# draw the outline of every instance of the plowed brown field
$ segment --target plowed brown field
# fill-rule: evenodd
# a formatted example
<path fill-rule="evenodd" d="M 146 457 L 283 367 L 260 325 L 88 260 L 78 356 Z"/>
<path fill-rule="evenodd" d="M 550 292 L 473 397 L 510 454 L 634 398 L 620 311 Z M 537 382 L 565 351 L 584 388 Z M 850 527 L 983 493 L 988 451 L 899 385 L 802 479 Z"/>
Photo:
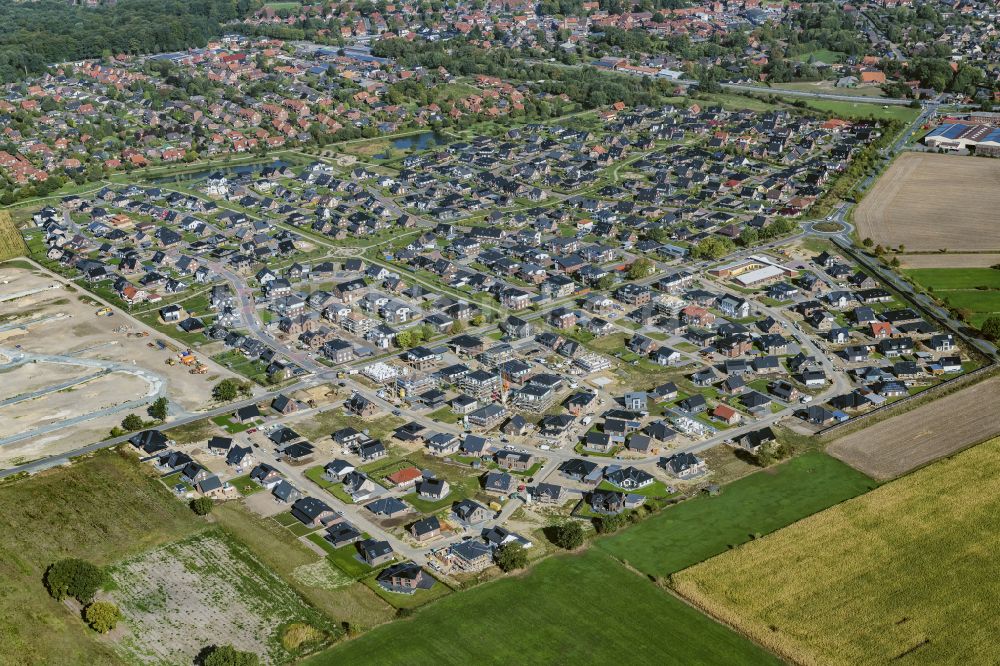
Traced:
<path fill-rule="evenodd" d="M 880 480 L 894 478 L 929 462 L 991 437 L 1000 431 L 1000 377 L 993 377 L 933 401 L 927 404 L 836 440 L 827 449 L 828 453 L 870 476 Z"/>
<path fill-rule="evenodd" d="M 855 211 L 854 219 L 860 238 L 870 238 L 877 244 L 894 247 L 904 244 L 907 250 L 932 251 L 944 248 L 955 251 L 979 251 L 1000 249 L 1000 160 L 953 156 L 927 153 L 906 153 L 901 155 L 864 198 Z"/>

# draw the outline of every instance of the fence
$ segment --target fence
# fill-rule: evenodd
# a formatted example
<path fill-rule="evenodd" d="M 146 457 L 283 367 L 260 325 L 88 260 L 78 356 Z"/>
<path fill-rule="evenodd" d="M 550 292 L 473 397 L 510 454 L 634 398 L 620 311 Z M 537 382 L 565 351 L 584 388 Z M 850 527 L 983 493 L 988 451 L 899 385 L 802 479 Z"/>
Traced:
<path fill-rule="evenodd" d="M 862 426 L 876 417 L 886 417 L 907 411 L 911 403 L 916 400 L 925 400 L 929 397 L 942 397 L 937 394 L 945 394 L 961 388 L 965 385 L 974 383 L 977 377 L 993 374 L 998 367 L 994 364 L 990 364 L 973 371 L 945 381 L 931 387 L 917 394 L 911 395 L 890 404 L 884 405 L 845 421 L 831 425 L 818 431 L 816 436 L 824 436 L 829 433 L 844 429 L 850 426 Z"/>

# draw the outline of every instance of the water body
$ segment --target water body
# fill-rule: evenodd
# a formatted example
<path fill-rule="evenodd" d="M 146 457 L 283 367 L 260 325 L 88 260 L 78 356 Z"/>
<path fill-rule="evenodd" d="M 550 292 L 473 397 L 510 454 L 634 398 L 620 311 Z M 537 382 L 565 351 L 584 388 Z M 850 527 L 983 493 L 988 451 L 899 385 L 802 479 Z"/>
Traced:
<path fill-rule="evenodd" d="M 429 131 L 397 138 L 392 141 L 392 148 L 399 150 L 424 150 L 439 145 L 443 145 L 448 143 L 448 139 L 444 134 L 434 131 Z"/>
<path fill-rule="evenodd" d="M 426 131 L 397 138 L 392 140 L 390 146 L 395 150 L 418 152 L 449 143 L 450 139 L 445 135 L 436 131 Z M 374 159 L 389 160 L 392 156 L 391 152 L 387 151 L 373 155 Z"/>

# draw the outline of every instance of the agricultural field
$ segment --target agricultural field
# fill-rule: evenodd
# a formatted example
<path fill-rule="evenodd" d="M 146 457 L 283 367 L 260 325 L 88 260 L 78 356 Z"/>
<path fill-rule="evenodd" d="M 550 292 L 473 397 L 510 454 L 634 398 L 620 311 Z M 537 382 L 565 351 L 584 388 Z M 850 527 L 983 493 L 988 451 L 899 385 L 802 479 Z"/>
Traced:
<path fill-rule="evenodd" d="M 912 123 L 918 116 L 921 111 L 906 106 L 896 105 L 880 105 L 878 99 L 873 98 L 868 101 L 860 101 L 856 102 L 818 99 L 805 99 L 807 107 L 818 111 L 831 113 L 839 117 L 850 119 L 865 119 L 874 118 L 878 120 L 896 120 L 906 123 Z"/>
<path fill-rule="evenodd" d="M 996 512 L 996 498 L 1000 492 L 1000 440 L 993 440 L 804 520 L 767 537 L 744 545 L 675 575 L 675 588 L 695 603 L 790 660 L 801 664 L 994 663 L 1000 620 L 995 608 L 998 593 L 997 554 L 1000 550 L 1000 512 Z"/>
<path fill-rule="evenodd" d="M 935 297 L 945 304 L 956 308 L 969 310 L 972 314 L 971 323 L 978 326 L 991 315 L 1000 314 L 1000 270 L 989 268 L 929 268 L 908 270 L 904 271 L 911 280 L 931 291 Z"/>
<path fill-rule="evenodd" d="M 269 663 L 287 663 L 303 651 L 320 647 L 333 637 L 333 627 L 329 620 L 310 607 L 271 570 L 260 563 L 247 548 L 218 529 L 168 544 L 116 564 L 110 572 L 115 585 L 110 597 L 122 610 L 128 630 L 116 646 L 129 662 L 189 663 L 206 645 L 229 644 L 264 657 Z M 290 627 L 295 627 L 308 639 L 301 643 L 291 637 Z"/>
<path fill-rule="evenodd" d="M 870 238 L 877 244 L 894 247 L 904 244 L 907 251 L 972 251 L 1000 249 L 1000 225 L 996 224 L 996 210 L 1000 209 L 1000 161 L 923 153 L 902 153 L 868 193 L 855 210 L 854 217 L 859 238 Z"/>
<path fill-rule="evenodd" d="M 996 265 L 1000 265 L 1000 253 L 952 253 L 919 254 L 906 254 L 900 255 L 901 264 L 904 269 L 934 269 L 957 268 L 963 269 L 972 268 L 986 268 Z"/>
<path fill-rule="evenodd" d="M 894 478 L 932 461 L 994 436 L 1000 429 L 1000 377 L 995 377 L 937 399 L 910 411 L 890 418 L 874 425 L 836 440 L 827 447 L 828 453 L 876 479 Z"/>
<path fill-rule="evenodd" d="M 825 80 L 813 82 L 800 82 L 778 83 L 770 85 L 775 90 L 790 90 L 857 97 L 873 99 L 884 97 L 884 93 L 879 87 L 869 86 L 850 88 L 837 88 L 834 81 Z"/>
<path fill-rule="evenodd" d="M 718 496 L 703 495 L 673 506 L 618 534 L 596 541 L 596 547 L 650 576 L 663 577 L 714 556 L 736 545 L 774 531 L 821 510 L 870 490 L 876 485 L 871 479 L 823 453 L 814 451 L 804 453 L 786 462 L 739 479 L 724 487 Z"/>
<path fill-rule="evenodd" d="M 0 261 L 7 260 L 27 254 L 27 249 L 19 231 L 16 226 L 9 211 L 0 211 Z"/>
<path fill-rule="evenodd" d="M 978 289 L 983 288 L 994 290 L 1000 290 L 1000 270 L 988 268 L 931 268 L 923 269 L 906 270 L 905 274 L 923 287 L 932 289 L 935 293 Z"/>
<path fill-rule="evenodd" d="M 0 483 L 0 656 L 0 662 L 14 664 L 69 663 L 88 664 L 120 663 L 109 644 L 97 641 L 78 616 L 48 596 L 41 582 L 45 568 L 57 559 L 76 556 L 106 566 L 123 557 L 128 558 L 171 541 L 191 537 L 205 526 L 187 507 L 173 499 L 163 485 L 130 456 L 106 450 L 65 468 L 53 469 L 29 478 Z"/>
<path fill-rule="evenodd" d="M 543 561 L 523 576 L 505 578 L 447 597 L 416 611 L 412 620 L 397 621 L 305 661 L 311 666 L 353 663 L 431 665 L 485 663 L 618 663 L 626 653 L 630 663 L 685 664 L 709 663 L 778 664 L 773 656 L 689 607 L 601 553 L 593 550 L 578 555 L 554 557 Z"/>

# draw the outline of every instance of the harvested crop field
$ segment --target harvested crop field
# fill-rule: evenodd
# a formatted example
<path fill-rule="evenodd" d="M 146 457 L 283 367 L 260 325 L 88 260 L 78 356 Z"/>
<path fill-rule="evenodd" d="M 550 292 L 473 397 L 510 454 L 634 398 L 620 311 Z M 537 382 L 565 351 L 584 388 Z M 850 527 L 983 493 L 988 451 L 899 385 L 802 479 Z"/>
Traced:
<path fill-rule="evenodd" d="M 993 440 L 758 540 L 748 543 L 675 575 L 675 588 L 690 600 L 797 664 L 984 664 L 996 662 L 996 636 L 1000 629 L 996 605 L 1000 587 L 996 573 L 1000 558 L 1000 512 L 996 512 L 996 498 L 1000 492 L 1000 440 Z"/>
<path fill-rule="evenodd" d="M 903 269 L 928 269 L 951 268 L 986 268 L 1000 264 L 1000 253 L 936 253 L 932 254 L 909 254 L 899 255 Z"/>
<path fill-rule="evenodd" d="M 896 477 L 943 456 L 948 455 L 995 435 L 1000 429 L 1000 377 L 994 377 L 933 401 L 927 404 L 836 440 L 826 448 L 828 453 L 870 476 L 882 480 Z"/>
<path fill-rule="evenodd" d="M 854 219 L 860 238 L 870 238 L 877 244 L 894 247 L 904 243 L 906 250 L 935 251 L 940 249 L 974 251 L 1000 249 L 1000 221 L 995 213 L 1000 207 L 1000 161 L 922 153 L 903 153 L 864 198 L 855 210 Z"/>
<path fill-rule="evenodd" d="M 309 606 L 274 573 L 263 565 L 241 544 L 220 531 L 202 534 L 158 548 L 116 565 L 111 569 L 115 585 L 113 597 L 125 616 L 129 631 L 118 644 L 119 651 L 130 661 L 141 663 L 191 663 L 202 649 L 213 644 L 232 644 L 238 648 L 260 655 L 269 663 L 284 663 L 295 656 L 283 643 L 284 631 L 292 622 L 313 626 L 320 636 L 325 636 L 327 620 Z"/>

